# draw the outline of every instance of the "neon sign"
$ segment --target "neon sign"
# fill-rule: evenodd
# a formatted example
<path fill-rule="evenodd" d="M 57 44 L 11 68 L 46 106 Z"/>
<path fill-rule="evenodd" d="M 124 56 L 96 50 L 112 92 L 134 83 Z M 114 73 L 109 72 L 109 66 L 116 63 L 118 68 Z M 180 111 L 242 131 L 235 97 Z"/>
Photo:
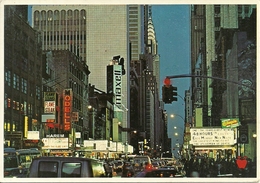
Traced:
<path fill-rule="evenodd" d="M 71 118 L 72 102 L 72 90 L 70 89 L 65 89 L 63 93 L 63 113 L 64 127 L 64 131 L 70 131 L 71 129 Z"/>

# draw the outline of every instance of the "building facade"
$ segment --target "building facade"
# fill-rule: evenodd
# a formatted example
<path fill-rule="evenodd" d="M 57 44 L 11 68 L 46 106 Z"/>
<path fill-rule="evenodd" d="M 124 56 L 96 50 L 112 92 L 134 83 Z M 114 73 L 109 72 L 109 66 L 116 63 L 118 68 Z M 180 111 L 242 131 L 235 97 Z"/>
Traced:
<path fill-rule="evenodd" d="M 4 23 L 4 62 L 5 66 L 4 69 L 5 74 L 4 97 L 4 124 L 5 142 L 7 146 L 18 148 L 33 147 L 37 146 L 38 141 L 26 141 L 28 131 L 31 130 L 40 123 L 41 119 L 42 105 L 42 79 L 41 81 L 42 75 L 41 71 L 42 65 L 42 52 L 41 48 L 40 35 L 34 30 L 30 26 L 27 22 L 27 6 L 15 7 L 17 6 L 5 6 Z"/>
<path fill-rule="evenodd" d="M 235 143 L 230 147 L 232 150 L 232 155 L 244 155 L 247 150 L 247 155 L 254 160 L 253 149 L 257 148 L 253 145 L 254 139 L 249 132 L 255 128 L 256 122 L 255 118 L 256 114 L 255 112 L 256 106 L 254 101 L 256 96 L 255 95 L 255 53 L 256 28 L 255 13 L 256 9 L 256 5 L 193 5 L 191 9 L 191 34 L 192 38 L 191 47 L 191 57 L 192 73 L 195 75 L 210 77 L 207 79 L 200 77 L 194 77 L 192 80 L 192 93 L 194 122 L 194 127 L 201 127 L 212 126 L 225 128 L 224 121 L 228 119 L 236 121 L 238 126 L 234 126 L 233 129 L 237 134 L 234 138 Z M 241 142 L 242 128 L 247 127 L 250 129 L 246 135 L 249 141 Z M 226 150 L 223 151 L 223 147 L 219 147 L 219 152 L 226 154 Z M 240 70 L 243 64 L 245 70 Z M 246 59 L 247 66 L 244 65 Z M 249 110 L 245 110 L 245 106 Z M 244 94 L 245 89 L 247 94 Z"/>

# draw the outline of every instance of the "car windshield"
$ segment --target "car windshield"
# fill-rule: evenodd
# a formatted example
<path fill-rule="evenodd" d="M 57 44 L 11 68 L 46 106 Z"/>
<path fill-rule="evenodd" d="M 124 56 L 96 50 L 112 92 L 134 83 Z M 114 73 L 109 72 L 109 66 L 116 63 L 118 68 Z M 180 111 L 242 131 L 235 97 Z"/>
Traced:
<path fill-rule="evenodd" d="M 13 168 L 18 167 L 18 163 L 17 158 L 16 156 L 4 156 L 4 168 Z"/>

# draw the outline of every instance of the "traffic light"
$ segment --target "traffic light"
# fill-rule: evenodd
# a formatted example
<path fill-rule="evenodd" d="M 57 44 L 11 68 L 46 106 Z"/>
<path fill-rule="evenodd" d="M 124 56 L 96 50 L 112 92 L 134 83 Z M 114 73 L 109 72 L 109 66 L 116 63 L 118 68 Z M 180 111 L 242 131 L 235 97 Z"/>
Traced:
<path fill-rule="evenodd" d="M 171 85 L 164 85 L 162 88 L 162 99 L 164 103 L 169 104 L 173 102 L 171 101 L 177 101 L 177 87 L 175 87 Z"/>
<path fill-rule="evenodd" d="M 172 92 L 172 101 L 177 101 L 177 94 L 178 96 L 177 91 L 177 87 L 171 86 L 172 90 L 171 88 Z"/>

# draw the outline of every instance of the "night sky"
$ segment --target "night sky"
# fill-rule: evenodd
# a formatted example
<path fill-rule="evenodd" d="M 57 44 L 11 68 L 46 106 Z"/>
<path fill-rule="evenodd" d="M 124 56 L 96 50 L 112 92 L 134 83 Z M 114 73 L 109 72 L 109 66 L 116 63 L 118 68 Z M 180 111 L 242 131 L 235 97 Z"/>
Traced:
<path fill-rule="evenodd" d="M 191 72 L 190 69 L 190 5 L 152 5 L 152 18 L 156 34 L 156 38 L 158 42 L 158 52 L 160 56 L 160 92 L 163 85 L 163 81 L 166 76 L 170 76 L 182 74 L 188 74 Z M 171 79 L 172 85 L 178 88 L 177 92 L 181 97 L 178 96 L 178 101 L 171 104 L 164 105 L 168 115 L 168 137 L 172 139 L 172 144 L 175 144 L 176 139 L 180 139 L 176 142 L 183 143 L 183 136 L 182 132 L 184 127 L 183 120 L 179 115 L 185 118 L 185 113 L 184 109 L 185 105 L 183 99 L 181 99 L 185 97 L 185 90 L 189 90 L 191 78 L 180 78 L 176 79 Z M 176 132 L 180 133 L 179 137 L 175 138 L 174 133 Z M 170 118 L 170 114 L 176 114 L 175 118 Z M 173 127 L 175 126 L 180 128 L 176 131 Z"/>

